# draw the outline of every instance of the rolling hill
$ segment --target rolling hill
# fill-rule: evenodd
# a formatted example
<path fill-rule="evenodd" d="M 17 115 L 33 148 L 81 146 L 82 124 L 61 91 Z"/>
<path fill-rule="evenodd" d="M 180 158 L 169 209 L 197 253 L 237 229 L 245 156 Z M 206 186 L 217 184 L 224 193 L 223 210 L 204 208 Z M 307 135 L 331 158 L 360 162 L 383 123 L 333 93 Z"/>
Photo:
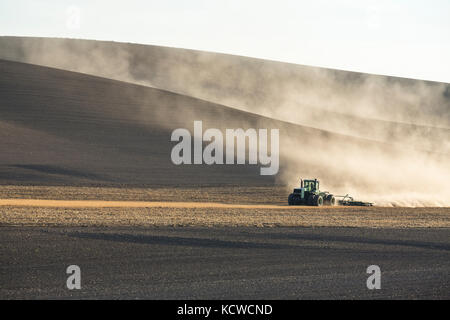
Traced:
<path fill-rule="evenodd" d="M 247 186 L 296 185 L 299 177 L 316 177 L 321 179 L 329 189 L 339 193 L 349 192 L 377 201 L 384 199 L 385 203 L 444 205 L 450 201 L 444 197 L 450 190 L 448 111 L 448 85 L 414 80 L 352 73 L 225 55 L 170 48 L 81 40 L 1 37 L 0 43 L 0 84 L 0 151 L 0 184 L 136 186 L 211 186 L 234 185 Z M 175 143 L 170 141 L 172 130 L 186 128 L 192 132 L 194 120 L 202 120 L 204 128 L 280 129 L 280 172 L 274 176 L 259 176 L 260 165 L 173 165 L 170 154 Z M 390 96 L 397 105 L 383 106 Z M 384 119 L 380 116 L 385 110 L 391 111 Z"/>

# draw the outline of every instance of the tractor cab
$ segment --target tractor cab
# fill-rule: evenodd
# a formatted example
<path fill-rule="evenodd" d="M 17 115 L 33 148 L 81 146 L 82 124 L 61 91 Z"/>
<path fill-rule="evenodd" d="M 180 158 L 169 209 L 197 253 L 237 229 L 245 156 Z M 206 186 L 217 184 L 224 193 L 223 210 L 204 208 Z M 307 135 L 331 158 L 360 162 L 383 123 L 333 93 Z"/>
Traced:
<path fill-rule="evenodd" d="M 314 192 L 320 190 L 319 187 L 319 182 L 316 178 L 315 180 L 302 180 L 301 184 L 305 191 L 310 192 Z"/>

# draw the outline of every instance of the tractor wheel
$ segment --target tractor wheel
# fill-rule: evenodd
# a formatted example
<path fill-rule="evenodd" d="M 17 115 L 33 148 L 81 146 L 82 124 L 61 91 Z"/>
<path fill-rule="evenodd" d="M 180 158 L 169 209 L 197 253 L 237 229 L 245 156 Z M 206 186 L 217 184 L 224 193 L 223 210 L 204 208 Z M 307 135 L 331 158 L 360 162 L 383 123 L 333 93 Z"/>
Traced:
<path fill-rule="evenodd" d="M 307 205 L 312 206 L 314 205 L 315 201 L 315 197 L 314 195 L 310 195 L 307 200 Z"/>
<path fill-rule="evenodd" d="M 323 204 L 323 197 L 319 195 L 316 195 L 314 198 L 314 205 L 317 206 L 322 206 Z"/>
<path fill-rule="evenodd" d="M 290 205 L 294 205 L 295 203 L 294 199 L 294 197 L 295 199 L 294 194 L 290 194 L 288 198 L 288 204 Z"/>
<path fill-rule="evenodd" d="M 336 202 L 336 201 L 333 195 L 332 194 L 328 194 L 325 198 L 324 204 L 325 203 L 327 205 L 334 206 Z"/>
<path fill-rule="evenodd" d="M 329 205 L 331 206 L 335 206 L 336 204 L 336 200 L 334 196 L 331 196 L 330 200 L 329 201 Z"/>

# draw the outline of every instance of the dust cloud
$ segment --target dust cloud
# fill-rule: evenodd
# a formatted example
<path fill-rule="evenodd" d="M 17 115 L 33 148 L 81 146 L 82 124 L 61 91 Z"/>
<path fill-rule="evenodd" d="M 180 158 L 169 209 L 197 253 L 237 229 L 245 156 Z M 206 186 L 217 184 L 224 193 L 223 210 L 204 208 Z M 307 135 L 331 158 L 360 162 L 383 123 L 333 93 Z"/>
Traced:
<path fill-rule="evenodd" d="M 97 41 L 65 39 L 0 37 L 0 58 L 54 67 L 154 87 L 220 104 L 286 122 L 280 122 L 280 164 L 282 169 L 278 177 L 279 182 L 290 187 L 297 185 L 299 177 L 317 177 L 322 181 L 321 188 L 337 194 L 351 194 L 356 198 L 390 206 L 450 206 L 450 84 L 373 75 L 289 64 L 243 57 L 181 49 Z M 292 134 L 289 123 L 317 129 L 304 137 Z M 182 123 L 185 115 L 170 115 Z M 185 123 L 189 128 L 193 123 Z"/>

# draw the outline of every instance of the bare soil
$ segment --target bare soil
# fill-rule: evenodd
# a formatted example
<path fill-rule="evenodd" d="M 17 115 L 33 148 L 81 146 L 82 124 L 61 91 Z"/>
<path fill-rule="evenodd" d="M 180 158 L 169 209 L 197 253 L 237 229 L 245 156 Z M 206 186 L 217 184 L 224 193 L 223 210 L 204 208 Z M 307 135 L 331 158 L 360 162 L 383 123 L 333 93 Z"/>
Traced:
<path fill-rule="evenodd" d="M 450 208 L 365 207 L 290 207 L 286 205 L 283 188 L 267 188 L 263 187 L 243 188 L 235 187 L 225 188 L 153 188 L 141 189 L 61 187 L 1 186 L 0 191 L 4 199 L 0 199 L 0 225 L 37 226 L 191 226 L 251 226 L 264 227 L 287 226 L 328 227 L 410 228 L 450 228 Z"/>

